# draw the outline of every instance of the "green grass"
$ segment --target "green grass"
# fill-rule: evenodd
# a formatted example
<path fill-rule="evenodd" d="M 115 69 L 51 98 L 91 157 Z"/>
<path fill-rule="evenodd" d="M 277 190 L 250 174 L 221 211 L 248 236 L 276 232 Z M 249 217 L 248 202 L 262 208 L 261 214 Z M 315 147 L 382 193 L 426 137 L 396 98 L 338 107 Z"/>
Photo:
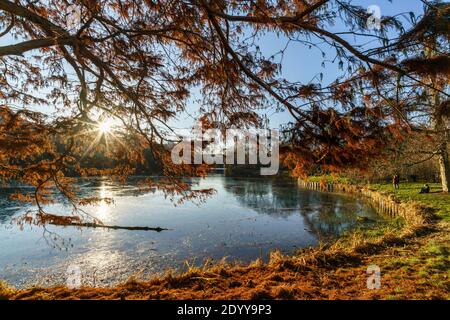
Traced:
<path fill-rule="evenodd" d="M 450 288 L 450 284 L 447 279 L 450 275 L 449 247 L 445 244 L 437 244 L 432 242 L 416 251 L 415 256 L 404 257 L 389 257 L 383 261 L 383 267 L 388 270 L 403 270 L 412 276 L 418 277 L 421 282 L 430 284 L 441 288 L 447 290 Z"/>
<path fill-rule="evenodd" d="M 400 189 L 395 190 L 391 184 L 371 184 L 370 188 L 374 189 L 381 192 L 387 192 L 402 201 L 407 201 L 412 200 L 434 208 L 436 210 L 435 214 L 445 220 L 450 222 L 450 194 L 442 193 L 441 185 L 437 183 L 428 183 L 431 189 L 429 194 L 418 194 L 424 183 L 404 183 L 400 185 Z"/>
<path fill-rule="evenodd" d="M 308 177 L 308 181 L 313 182 L 319 182 L 323 180 L 324 180 L 327 182 L 344 183 L 348 183 L 349 181 L 349 179 L 345 177 L 343 177 L 332 175 L 324 175 L 320 176 L 310 176 Z"/>
<path fill-rule="evenodd" d="M 368 242 L 375 243 L 381 240 L 388 235 L 396 236 L 401 234 L 401 232 L 405 230 L 406 224 L 405 219 L 401 217 L 397 217 L 389 220 L 378 221 L 372 224 L 364 225 L 359 226 L 354 229 L 345 231 L 334 244 L 336 248 L 347 249 L 351 249 L 356 245 Z"/>

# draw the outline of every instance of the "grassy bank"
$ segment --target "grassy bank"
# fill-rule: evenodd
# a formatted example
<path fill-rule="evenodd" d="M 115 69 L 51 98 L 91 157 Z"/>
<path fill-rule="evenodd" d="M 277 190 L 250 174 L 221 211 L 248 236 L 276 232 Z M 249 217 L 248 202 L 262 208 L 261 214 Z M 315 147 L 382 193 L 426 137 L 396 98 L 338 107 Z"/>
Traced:
<path fill-rule="evenodd" d="M 373 184 L 369 187 L 380 192 L 388 193 L 401 201 L 415 201 L 433 208 L 435 209 L 435 214 L 439 217 L 448 222 L 450 222 L 450 197 L 448 194 L 442 193 L 441 185 L 437 183 L 427 183 L 430 187 L 430 193 L 426 194 L 419 194 L 419 192 L 424 184 L 425 183 L 406 183 L 404 184 L 400 184 L 400 189 L 394 189 L 391 184 Z"/>
<path fill-rule="evenodd" d="M 224 262 L 213 266 L 207 265 L 201 268 L 192 267 L 187 272 L 180 274 L 169 272 L 163 277 L 146 281 L 139 281 L 132 279 L 125 283 L 111 288 L 92 288 L 88 287 L 72 290 L 63 286 L 48 288 L 31 288 L 23 290 L 17 290 L 0 284 L 0 296 L 9 299 L 450 299 L 450 273 L 449 254 L 450 250 L 449 196 L 438 192 L 425 195 L 418 195 L 421 184 L 401 185 L 401 190 L 393 191 L 391 185 L 373 185 L 369 187 L 384 193 L 392 195 L 403 201 L 413 200 L 425 205 L 434 212 L 435 218 L 422 225 L 410 225 L 400 218 L 392 219 L 389 223 L 357 229 L 347 233 L 335 242 L 323 244 L 317 248 L 304 249 L 291 256 L 285 256 L 278 252 L 272 252 L 269 263 L 263 263 L 259 260 L 244 266 Z M 374 290 L 367 289 L 367 269 L 368 265 L 378 265 L 381 270 L 381 288 Z M 432 191 L 436 191 L 436 186 L 432 184 Z"/>
<path fill-rule="evenodd" d="M 350 181 L 348 178 L 339 176 L 331 175 L 323 175 L 321 176 L 312 176 L 308 177 L 308 181 L 313 182 L 322 182 L 320 181 L 339 183 L 349 183 Z"/>

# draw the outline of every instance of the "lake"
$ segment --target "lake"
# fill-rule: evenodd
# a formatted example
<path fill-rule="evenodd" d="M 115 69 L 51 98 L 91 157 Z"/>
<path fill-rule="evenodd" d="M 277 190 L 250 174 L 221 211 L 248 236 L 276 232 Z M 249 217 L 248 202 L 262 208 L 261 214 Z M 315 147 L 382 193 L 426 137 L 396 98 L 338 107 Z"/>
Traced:
<path fill-rule="evenodd" d="M 37 226 L 25 226 L 22 231 L 13 220 L 31 207 L 9 201 L 8 197 L 14 190 L 13 186 L 0 188 L 0 278 L 18 287 L 36 284 L 45 286 L 65 282 L 68 268 L 80 267 L 83 284 L 97 286 L 110 285 L 127 279 L 132 275 L 138 277 L 147 277 L 163 273 L 169 268 L 183 270 L 189 264 L 202 265 L 208 258 L 213 262 L 226 256 L 228 261 L 250 262 L 258 258 L 266 260 L 270 251 L 277 249 L 289 254 L 300 248 L 317 245 L 320 240 L 338 236 L 345 230 L 353 228 L 362 222 L 358 217 L 365 217 L 376 220 L 380 219 L 373 208 L 365 202 L 348 196 L 299 189 L 294 179 L 252 178 L 234 178 L 217 175 L 201 179 L 189 179 L 194 189 L 214 188 L 217 192 L 202 203 L 189 202 L 179 205 L 167 199 L 161 191 L 142 192 L 136 185 L 144 178 L 131 177 L 124 185 L 104 178 L 79 180 L 80 192 L 84 195 L 114 198 L 114 204 L 102 203 L 84 208 L 107 225 L 160 227 L 171 229 L 160 232 L 50 226 L 44 228 Z M 45 208 L 52 213 L 63 213 L 69 210 L 66 203 L 62 201 Z"/>

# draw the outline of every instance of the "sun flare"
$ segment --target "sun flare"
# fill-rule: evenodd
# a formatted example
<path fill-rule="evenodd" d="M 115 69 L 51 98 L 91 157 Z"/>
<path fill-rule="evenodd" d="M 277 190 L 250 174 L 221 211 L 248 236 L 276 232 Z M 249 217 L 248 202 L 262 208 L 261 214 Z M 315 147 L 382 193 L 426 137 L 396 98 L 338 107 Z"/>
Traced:
<path fill-rule="evenodd" d="M 112 129 L 113 124 L 111 120 L 107 119 L 98 124 L 98 131 L 103 134 L 109 133 L 113 130 Z"/>
<path fill-rule="evenodd" d="M 103 145 L 106 147 L 105 151 L 109 152 L 114 145 L 119 145 L 127 149 L 127 148 L 121 140 L 120 135 L 122 128 L 119 120 L 112 118 L 106 118 L 100 117 L 93 125 L 89 122 L 90 129 L 84 132 L 91 134 L 93 138 L 89 145 L 84 152 L 83 157 L 87 155 L 94 149 L 99 145 Z"/>

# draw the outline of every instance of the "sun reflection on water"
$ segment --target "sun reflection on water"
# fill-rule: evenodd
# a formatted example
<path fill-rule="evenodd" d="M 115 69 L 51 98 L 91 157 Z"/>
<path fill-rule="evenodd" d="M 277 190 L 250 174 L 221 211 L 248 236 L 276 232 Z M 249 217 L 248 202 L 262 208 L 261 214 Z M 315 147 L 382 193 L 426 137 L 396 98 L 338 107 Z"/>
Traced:
<path fill-rule="evenodd" d="M 103 181 L 102 180 L 99 192 L 99 197 L 103 199 L 99 203 L 95 209 L 96 211 L 96 217 L 101 220 L 103 220 L 109 217 L 111 213 L 110 208 L 110 203 L 104 198 L 112 198 L 111 192 L 109 191 L 107 186 L 105 182 Z"/>

